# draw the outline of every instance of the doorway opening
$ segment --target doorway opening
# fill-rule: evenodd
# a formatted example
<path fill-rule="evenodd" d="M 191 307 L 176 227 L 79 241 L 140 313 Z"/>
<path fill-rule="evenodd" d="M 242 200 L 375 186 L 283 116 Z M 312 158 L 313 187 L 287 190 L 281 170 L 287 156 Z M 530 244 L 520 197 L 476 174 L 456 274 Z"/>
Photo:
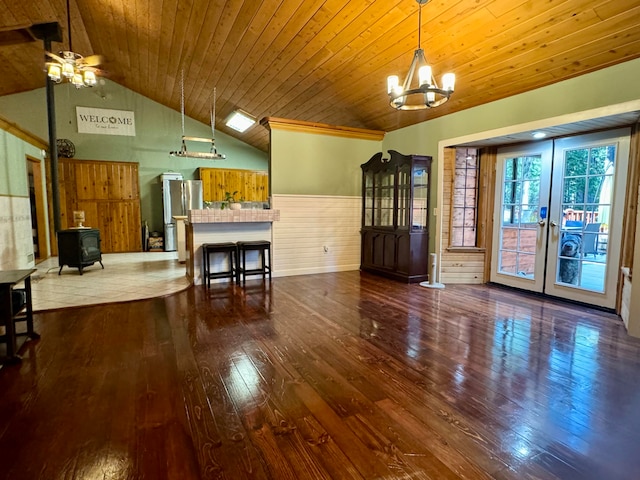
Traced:
<path fill-rule="evenodd" d="M 29 187 L 29 192 L 34 256 L 36 263 L 48 258 L 48 251 L 46 233 L 47 231 L 45 205 L 44 198 L 45 198 L 43 182 L 42 163 L 39 159 L 27 156 L 27 168 Z"/>
<path fill-rule="evenodd" d="M 629 129 L 620 129 L 615 131 L 570 137 L 558 140 L 502 149 L 498 150 L 491 279 L 497 283 L 608 308 L 614 308 L 616 301 L 626 175 L 629 155 Z"/>

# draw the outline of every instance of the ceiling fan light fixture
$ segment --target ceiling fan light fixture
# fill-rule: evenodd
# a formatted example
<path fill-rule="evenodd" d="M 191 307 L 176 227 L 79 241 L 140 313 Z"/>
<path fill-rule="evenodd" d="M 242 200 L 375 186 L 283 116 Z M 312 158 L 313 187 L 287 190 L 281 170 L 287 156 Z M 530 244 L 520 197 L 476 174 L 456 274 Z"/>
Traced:
<path fill-rule="evenodd" d="M 57 83 L 60 83 L 62 79 L 61 73 L 61 68 L 59 64 L 50 64 L 48 67 L 48 75 L 51 80 Z"/>
<path fill-rule="evenodd" d="M 70 63 L 65 61 L 62 65 L 62 74 L 65 78 L 69 79 L 73 79 L 75 72 L 74 65 Z"/>
<path fill-rule="evenodd" d="M 448 101 L 455 88 L 455 76 L 452 72 L 444 74 L 442 78 L 442 88 L 439 87 L 434 77 L 432 68 L 428 63 L 420 44 L 421 6 L 430 0 L 416 0 L 419 5 L 418 47 L 415 51 L 410 67 L 404 82 L 401 86 L 397 75 L 392 75 L 387 78 L 387 91 L 391 107 L 400 110 L 417 110 L 436 107 Z"/>
<path fill-rule="evenodd" d="M 96 85 L 97 82 L 95 74 L 93 71 L 86 70 L 83 74 L 83 78 L 84 84 L 88 86 L 92 86 Z"/>
<path fill-rule="evenodd" d="M 80 73 L 74 73 L 72 80 L 71 78 L 71 83 L 78 88 L 85 85 L 84 84 L 83 75 Z"/>
<path fill-rule="evenodd" d="M 67 23 L 69 46 L 69 50 L 61 51 L 56 55 L 51 52 L 45 52 L 47 59 L 46 64 L 48 77 L 56 83 L 60 83 L 65 79 L 71 83 L 77 88 L 86 87 L 90 87 L 96 84 L 96 76 L 94 66 L 98 64 L 100 56 L 94 55 L 85 58 L 81 55 L 73 52 L 72 47 L 71 28 L 69 0 L 67 0 Z M 37 34 L 46 36 L 49 30 L 39 29 Z M 60 33 L 59 25 L 56 22 L 58 33 Z M 44 24 L 45 28 L 49 24 Z"/>
<path fill-rule="evenodd" d="M 249 114 L 239 109 L 233 112 L 229 115 L 225 121 L 225 124 L 229 127 L 241 133 L 245 132 L 248 129 L 254 124 L 256 123 L 256 119 Z"/>

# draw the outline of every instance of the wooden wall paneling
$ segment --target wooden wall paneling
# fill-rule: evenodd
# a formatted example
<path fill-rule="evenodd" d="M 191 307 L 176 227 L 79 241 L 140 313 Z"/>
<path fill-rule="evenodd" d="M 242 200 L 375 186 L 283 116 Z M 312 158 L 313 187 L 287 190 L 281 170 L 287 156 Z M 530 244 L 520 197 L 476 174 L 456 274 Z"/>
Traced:
<path fill-rule="evenodd" d="M 139 251 L 142 249 L 140 212 L 140 206 L 138 201 L 121 201 L 117 203 L 116 213 L 118 216 L 116 221 L 112 222 L 117 228 L 112 230 L 113 234 L 118 236 L 116 243 L 116 251 L 126 252 L 131 251 Z"/>
<path fill-rule="evenodd" d="M 112 210 L 107 202 L 96 202 L 96 206 L 98 214 L 98 229 L 100 230 L 101 242 L 101 248 L 104 253 L 115 253 L 114 244 L 118 241 L 114 239 L 113 231 L 110 227 L 111 221 Z"/>
<path fill-rule="evenodd" d="M 74 210 L 80 210 L 85 212 L 85 220 L 83 223 L 84 226 L 95 228 L 99 228 L 100 222 L 100 218 L 98 212 L 98 203 L 91 200 L 86 201 L 82 200 L 74 204 L 73 207 Z M 73 210 L 71 210 L 71 214 L 69 216 L 70 223 L 67 227 L 70 228 L 75 226 L 73 219 Z"/>
<path fill-rule="evenodd" d="M 109 199 L 127 199 L 131 200 L 139 198 L 139 185 L 137 181 L 134 180 L 138 178 L 138 164 L 125 164 L 123 165 L 113 165 L 114 172 L 111 178 L 113 185 L 110 185 L 110 190 Z"/>
<path fill-rule="evenodd" d="M 621 267 L 626 267 L 630 269 L 630 275 L 631 279 L 633 275 L 634 250 L 637 222 L 640 189 L 640 122 L 633 125 L 631 132 L 628 173 L 626 177 L 626 191 L 623 220 L 621 250 L 621 257 L 620 261 Z M 622 294 L 625 282 L 622 272 L 619 272 L 617 312 L 621 312 L 623 298 Z"/>
<path fill-rule="evenodd" d="M 639 199 L 640 169 L 640 123 L 636 123 L 632 128 L 630 145 L 629 160 L 629 167 L 626 179 L 626 191 L 623 224 L 623 239 L 621 253 L 621 265 L 631 268 L 633 264 L 634 252 L 635 234 Z"/>
<path fill-rule="evenodd" d="M 493 228 L 494 224 L 493 215 L 493 207 L 495 199 L 497 147 L 490 147 L 480 150 L 480 180 L 478 214 L 478 220 L 479 224 L 478 233 L 478 245 L 484 249 L 485 253 L 484 260 L 485 258 L 484 282 L 488 282 L 490 278 L 491 268 L 491 258 L 493 246 Z"/>
<path fill-rule="evenodd" d="M 102 249 L 105 253 L 142 251 L 140 230 L 141 226 L 139 198 L 138 164 L 129 162 L 114 162 L 68 159 L 60 159 L 60 186 L 62 228 L 74 227 L 73 210 L 85 210 L 85 225 L 97 228 L 101 231 Z"/>
<path fill-rule="evenodd" d="M 112 251 L 117 252 L 126 251 L 127 242 L 126 237 L 126 228 L 127 222 L 125 218 L 126 212 L 126 202 L 109 202 L 106 206 L 110 213 L 111 218 L 109 229 L 111 237 L 111 245 Z"/>
<path fill-rule="evenodd" d="M 111 178 L 109 165 L 104 163 L 100 163 L 95 165 L 92 171 L 94 178 L 96 191 L 99 195 L 99 199 L 109 199 L 109 183 Z"/>
<path fill-rule="evenodd" d="M 108 165 L 109 171 L 108 177 L 109 179 L 107 197 L 109 199 L 130 198 L 126 191 L 126 186 L 122 184 L 125 183 L 125 176 L 122 167 L 116 164 Z"/>
<path fill-rule="evenodd" d="M 135 200 L 119 200 L 121 201 L 100 202 L 101 207 L 104 206 L 105 214 L 104 218 L 109 223 L 104 225 L 104 229 L 109 231 L 109 252 L 129 252 L 142 250 L 140 208 L 139 201 Z"/>

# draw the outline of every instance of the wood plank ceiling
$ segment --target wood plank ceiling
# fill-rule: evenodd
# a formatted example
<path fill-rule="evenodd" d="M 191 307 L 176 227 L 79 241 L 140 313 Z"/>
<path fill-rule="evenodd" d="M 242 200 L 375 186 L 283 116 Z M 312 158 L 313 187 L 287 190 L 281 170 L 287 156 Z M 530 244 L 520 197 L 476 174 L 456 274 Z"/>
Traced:
<path fill-rule="evenodd" d="M 640 57 L 640 0 L 432 0 L 422 7 L 422 45 L 438 79 L 447 70 L 457 74 L 456 91 L 448 103 L 433 110 L 400 113 L 389 106 L 386 94 L 386 77 L 394 73 L 404 78 L 417 43 L 418 3 L 410 0 L 70 0 L 73 50 L 84 55 L 99 53 L 106 57 L 104 67 L 113 81 L 180 112 L 181 70 L 185 76 L 185 114 L 208 124 L 213 88 L 218 89 L 216 128 L 264 151 L 268 150 L 268 131 L 259 124 L 241 135 L 223 125 L 224 117 L 238 107 L 259 118 L 266 116 L 390 131 Z M 0 45 L 0 59 L 5 73 L 0 77 L 0 96 L 44 87 L 42 42 L 14 45 Z M 0 31 L 38 23 L 58 21 L 63 28 L 64 43 L 53 45 L 55 51 L 68 49 L 66 0 L 0 1 Z"/>

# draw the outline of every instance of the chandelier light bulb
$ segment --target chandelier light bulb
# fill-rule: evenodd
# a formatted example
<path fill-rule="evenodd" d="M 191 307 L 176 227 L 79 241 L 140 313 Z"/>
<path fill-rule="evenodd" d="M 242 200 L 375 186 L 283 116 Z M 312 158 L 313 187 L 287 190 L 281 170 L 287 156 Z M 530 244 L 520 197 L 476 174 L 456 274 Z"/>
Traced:
<path fill-rule="evenodd" d="M 432 83 L 432 70 L 430 66 L 429 65 L 425 65 L 420 67 L 418 72 L 419 80 L 419 85 L 421 86 L 425 85 L 430 86 Z"/>
<path fill-rule="evenodd" d="M 395 91 L 399 84 L 399 79 L 397 75 L 392 75 L 387 78 L 387 89 L 388 87 L 387 93 L 390 94 Z"/>
<path fill-rule="evenodd" d="M 442 76 L 443 90 L 444 90 L 451 92 L 455 91 L 454 90 L 455 84 L 455 74 L 451 73 L 447 73 Z"/>

